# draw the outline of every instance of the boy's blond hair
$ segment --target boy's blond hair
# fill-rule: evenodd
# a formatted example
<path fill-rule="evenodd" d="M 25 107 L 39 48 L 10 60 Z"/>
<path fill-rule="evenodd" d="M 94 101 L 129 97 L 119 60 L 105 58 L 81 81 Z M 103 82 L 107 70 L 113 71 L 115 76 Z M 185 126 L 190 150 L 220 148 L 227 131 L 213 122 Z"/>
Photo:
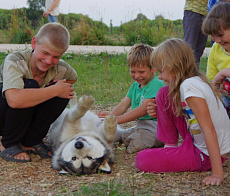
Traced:
<path fill-rule="evenodd" d="M 39 44 L 44 44 L 44 43 L 48 44 L 54 49 L 57 51 L 65 52 L 68 49 L 69 45 L 69 33 L 66 27 L 58 23 L 48 23 L 44 25 L 40 28 L 40 29 L 35 37 L 36 39 L 36 43 Z"/>
<path fill-rule="evenodd" d="M 230 3 L 228 2 L 220 2 L 212 8 L 204 20 L 202 24 L 202 30 L 205 35 L 219 35 L 220 31 L 222 30 L 226 30 L 230 29 Z"/>
<path fill-rule="evenodd" d="M 127 60 L 129 68 L 130 67 L 139 67 L 146 66 L 152 69 L 152 67 L 150 63 L 150 58 L 152 51 L 153 53 L 153 48 L 151 46 L 144 44 L 135 44 L 130 50 L 127 55 Z"/>
<path fill-rule="evenodd" d="M 177 116 L 183 115 L 182 110 L 180 90 L 180 86 L 184 80 L 196 76 L 200 77 L 202 81 L 208 84 L 211 88 L 216 97 L 220 97 L 218 91 L 214 89 L 207 79 L 205 75 L 198 70 L 195 64 L 194 54 L 190 46 L 183 40 L 176 38 L 172 38 L 174 39 L 169 39 L 165 41 L 156 47 L 151 56 L 151 63 L 154 68 L 164 71 L 165 68 L 169 74 L 174 77 L 169 83 L 169 94 L 172 99 L 173 103 L 172 107 L 173 107 L 174 111 Z"/>

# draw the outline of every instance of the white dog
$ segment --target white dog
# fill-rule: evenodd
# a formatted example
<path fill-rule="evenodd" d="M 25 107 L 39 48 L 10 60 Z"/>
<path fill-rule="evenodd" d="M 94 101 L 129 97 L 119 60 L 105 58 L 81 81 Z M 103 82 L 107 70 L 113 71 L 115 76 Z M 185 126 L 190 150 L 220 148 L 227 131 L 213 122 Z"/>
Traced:
<path fill-rule="evenodd" d="M 109 157 L 112 151 L 116 133 L 117 127 L 116 119 L 113 115 L 108 115 L 102 123 L 101 119 L 98 116 L 89 110 L 94 103 L 94 99 L 90 96 L 84 96 L 79 99 L 78 104 L 75 96 L 70 102 L 70 109 L 65 109 L 59 117 L 51 126 L 49 137 L 49 141 L 52 147 L 54 154 L 52 160 L 52 167 L 55 169 L 60 170 L 60 173 L 80 174 L 91 174 L 96 173 L 98 169 L 105 172 L 110 173 L 111 169 L 108 163 Z"/>

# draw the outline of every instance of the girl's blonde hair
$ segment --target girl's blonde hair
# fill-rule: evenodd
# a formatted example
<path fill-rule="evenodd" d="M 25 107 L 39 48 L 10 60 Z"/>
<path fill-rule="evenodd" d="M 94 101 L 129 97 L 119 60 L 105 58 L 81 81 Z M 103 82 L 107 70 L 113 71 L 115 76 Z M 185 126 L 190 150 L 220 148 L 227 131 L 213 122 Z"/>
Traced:
<path fill-rule="evenodd" d="M 210 86 L 214 93 L 216 97 L 219 97 L 217 90 L 213 88 L 211 84 L 208 81 L 205 75 L 200 72 L 197 68 L 195 64 L 194 58 L 194 54 L 190 46 L 183 40 L 176 38 L 172 38 L 174 39 L 169 39 L 165 41 L 156 47 L 151 56 L 151 60 L 150 61 L 153 67 L 159 70 L 166 70 L 174 78 L 169 83 L 169 93 L 168 98 L 172 97 L 172 106 L 174 111 L 177 116 L 183 115 L 182 110 L 180 90 L 180 86 L 184 80 L 191 77 L 198 76 L 206 83 Z"/>
<path fill-rule="evenodd" d="M 226 30 L 230 29 L 230 3 L 228 2 L 220 2 L 212 8 L 204 20 L 202 24 L 202 30 L 205 35 L 218 35 L 222 29 L 225 30 Z"/>
<path fill-rule="evenodd" d="M 145 66 L 145 65 L 151 69 L 152 69 L 152 67 L 150 63 L 150 57 L 153 50 L 154 49 L 150 46 L 145 44 L 135 44 L 130 50 L 127 55 L 127 62 L 129 67 L 138 67 Z"/>
<path fill-rule="evenodd" d="M 40 28 L 40 29 L 35 37 L 36 39 L 36 43 L 39 44 L 49 44 L 50 46 L 51 47 L 57 51 L 65 52 L 68 49 L 69 45 L 69 33 L 66 27 L 58 23 L 48 23 L 44 25 Z"/>

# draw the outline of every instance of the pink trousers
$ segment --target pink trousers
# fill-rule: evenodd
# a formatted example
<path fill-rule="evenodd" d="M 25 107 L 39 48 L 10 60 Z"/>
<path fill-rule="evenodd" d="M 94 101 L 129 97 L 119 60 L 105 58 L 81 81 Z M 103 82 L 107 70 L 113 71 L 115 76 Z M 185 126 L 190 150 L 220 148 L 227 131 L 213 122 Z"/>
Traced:
<path fill-rule="evenodd" d="M 156 97 L 158 125 L 157 130 L 157 138 L 161 141 L 168 144 L 175 144 L 178 140 L 180 134 L 183 140 L 182 144 L 178 147 L 155 148 L 151 149 L 146 149 L 138 153 L 136 159 L 136 166 L 140 171 L 157 173 L 162 172 L 172 172 L 195 171 L 206 171 L 211 169 L 211 165 L 209 157 L 201 152 L 198 148 L 194 146 L 192 137 L 188 131 L 186 122 L 184 117 L 176 117 L 173 112 L 171 106 L 172 102 L 168 98 L 168 86 L 161 88 L 158 92 Z M 222 158 L 223 163 L 226 159 Z M 170 108 L 168 106 L 170 102 Z"/>

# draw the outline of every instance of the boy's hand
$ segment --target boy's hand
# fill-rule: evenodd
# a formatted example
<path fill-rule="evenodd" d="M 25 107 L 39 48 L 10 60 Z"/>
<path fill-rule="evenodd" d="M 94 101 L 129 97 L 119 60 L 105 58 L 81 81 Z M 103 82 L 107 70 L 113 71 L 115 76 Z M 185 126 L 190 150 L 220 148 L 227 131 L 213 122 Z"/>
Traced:
<path fill-rule="evenodd" d="M 54 86 L 56 87 L 57 91 L 57 96 L 63 98 L 72 99 L 74 95 L 74 89 L 71 84 L 67 83 L 65 79 L 63 80 L 61 80 L 57 81 L 57 82 Z"/>
<path fill-rule="evenodd" d="M 223 182 L 223 178 L 222 178 L 217 175 L 210 175 L 212 176 L 207 176 L 206 178 L 202 180 L 202 184 L 207 185 L 219 185 Z"/>
<path fill-rule="evenodd" d="M 151 117 L 156 118 L 157 116 L 157 110 L 156 112 L 157 107 L 156 104 L 155 99 L 156 98 L 152 99 L 152 101 L 148 103 L 147 110 L 148 115 Z"/>
<path fill-rule="evenodd" d="M 221 85 L 217 82 L 223 83 L 223 82 L 226 77 L 224 76 L 219 72 L 215 77 L 212 82 L 214 86 L 220 87 L 219 86 Z"/>

